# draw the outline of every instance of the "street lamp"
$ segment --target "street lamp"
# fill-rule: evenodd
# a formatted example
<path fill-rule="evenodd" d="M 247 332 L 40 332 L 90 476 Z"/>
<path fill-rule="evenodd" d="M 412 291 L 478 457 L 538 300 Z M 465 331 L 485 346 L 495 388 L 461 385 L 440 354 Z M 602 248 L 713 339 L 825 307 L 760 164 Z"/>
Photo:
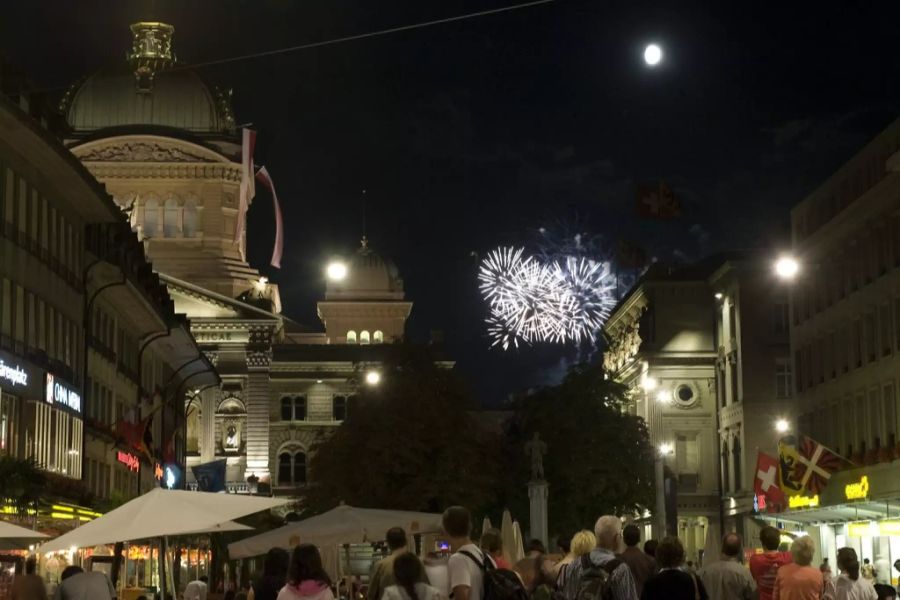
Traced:
<path fill-rule="evenodd" d="M 779 418 L 775 423 L 775 428 L 778 433 L 786 433 L 790 428 L 790 423 L 785 418 Z"/>
<path fill-rule="evenodd" d="M 341 281 L 346 278 L 348 271 L 347 265 L 343 262 L 339 261 L 333 261 L 326 266 L 326 274 L 329 280 L 334 281 Z"/>
<path fill-rule="evenodd" d="M 774 269 L 775 273 L 780 279 L 787 280 L 793 280 L 799 272 L 800 268 L 800 264 L 794 257 L 787 255 L 782 255 L 774 262 Z"/>
<path fill-rule="evenodd" d="M 365 377 L 366 383 L 372 386 L 378 385 L 381 380 L 381 376 L 379 372 L 373 370 L 368 372 Z"/>
<path fill-rule="evenodd" d="M 656 389 L 658 385 L 658 381 L 654 378 L 649 376 L 645 376 L 641 382 L 641 386 L 645 392 L 651 392 Z"/>
<path fill-rule="evenodd" d="M 670 392 L 666 390 L 658 390 L 656 397 L 657 402 L 662 403 L 668 403 L 671 398 Z"/>
<path fill-rule="evenodd" d="M 659 448 L 659 452 L 660 456 L 664 457 L 672 455 L 674 452 L 674 448 L 673 443 L 665 442 L 660 444 Z"/>

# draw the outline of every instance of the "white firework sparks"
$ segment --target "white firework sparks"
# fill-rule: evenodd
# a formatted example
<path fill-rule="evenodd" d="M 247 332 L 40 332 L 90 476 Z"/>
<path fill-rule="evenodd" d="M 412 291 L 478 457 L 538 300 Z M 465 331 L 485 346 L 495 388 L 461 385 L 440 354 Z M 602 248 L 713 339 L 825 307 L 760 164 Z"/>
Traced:
<path fill-rule="evenodd" d="M 593 339 L 614 306 L 615 285 L 609 263 L 571 256 L 545 264 L 536 258 L 526 255 L 523 248 L 502 247 L 490 252 L 482 262 L 478 276 L 481 293 L 489 305 L 488 332 L 493 341 L 492 345 L 507 349 L 511 346 L 518 347 L 520 342 L 531 344 L 542 342 L 565 343 Z"/>

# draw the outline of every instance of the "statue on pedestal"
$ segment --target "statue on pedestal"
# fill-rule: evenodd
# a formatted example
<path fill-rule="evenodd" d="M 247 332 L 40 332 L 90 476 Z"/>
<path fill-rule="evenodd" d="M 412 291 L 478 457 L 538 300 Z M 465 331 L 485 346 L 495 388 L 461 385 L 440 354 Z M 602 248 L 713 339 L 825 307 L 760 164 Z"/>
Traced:
<path fill-rule="evenodd" d="M 531 475 L 532 481 L 544 481 L 543 457 L 547 451 L 547 444 L 541 440 L 538 432 L 535 432 L 532 439 L 525 444 L 525 448 L 526 454 L 529 454 L 531 458 Z"/>

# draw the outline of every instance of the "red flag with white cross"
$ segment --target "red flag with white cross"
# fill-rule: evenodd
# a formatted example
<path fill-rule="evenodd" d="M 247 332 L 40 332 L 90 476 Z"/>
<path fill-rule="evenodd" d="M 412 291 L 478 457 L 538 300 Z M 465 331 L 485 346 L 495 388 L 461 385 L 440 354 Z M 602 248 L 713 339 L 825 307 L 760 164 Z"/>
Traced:
<path fill-rule="evenodd" d="M 756 473 L 754 483 L 754 493 L 765 498 L 767 506 L 773 506 L 783 505 L 785 501 L 785 497 L 783 492 L 778 484 L 778 459 L 763 452 L 759 452 L 758 455 Z"/>

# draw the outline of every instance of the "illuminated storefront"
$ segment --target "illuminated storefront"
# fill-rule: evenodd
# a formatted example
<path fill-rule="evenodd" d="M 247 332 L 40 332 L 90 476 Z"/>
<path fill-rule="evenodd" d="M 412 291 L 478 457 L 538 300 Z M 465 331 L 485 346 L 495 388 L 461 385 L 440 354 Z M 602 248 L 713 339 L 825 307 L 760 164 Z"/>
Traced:
<path fill-rule="evenodd" d="M 861 560 L 869 559 L 876 569 L 878 582 L 896 586 L 900 574 L 891 565 L 900 558 L 900 467 L 897 461 L 852 469 L 834 474 L 826 488 L 818 496 L 795 496 L 788 499 L 789 508 L 781 513 L 773 514 L 760 511 L 760 517 L 787 531 L 808 534 L 815 540 L 818 551 L 817 562 L 827 557 L 832 565 L 836 563 L 836 550 L 846 546 L 853 547 Z"/>
<path fill-rule="evenodd" d="M 46 371 L 11 353 L 0 352 L 0 452 L 22 458 L 33 458 L 39 466 L 45 470 L 77 479 L 81 478 L 81 457 L 83 441 L 82 402 L 80 391 L 54 374 Z"/>

